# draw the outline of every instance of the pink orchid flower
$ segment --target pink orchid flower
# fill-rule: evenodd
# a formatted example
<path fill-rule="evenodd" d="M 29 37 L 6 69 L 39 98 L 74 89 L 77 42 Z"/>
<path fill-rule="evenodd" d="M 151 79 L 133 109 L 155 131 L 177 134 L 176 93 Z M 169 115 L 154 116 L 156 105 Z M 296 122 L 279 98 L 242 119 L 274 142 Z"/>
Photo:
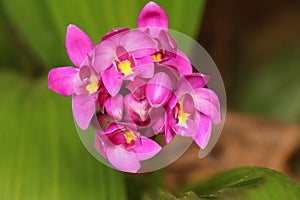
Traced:
<path fill-rule="evenodd" d="M 154 65 L 151 56 L 155 51 L 157 45 L 156 41 L 149 36 L 143 32 L 136 30 L 131 31 L 125 28 L 123 29 L 115 29 L 111 31 L 106 35 L 102 38 L 102 42 L 96 46 L 95 51 L 95 57 L 94 64 L 96 72 L 101 74 L 103 82 L 107 90 L 111 96 L 115 96 L 121 88 L 122 84 L 124 80 L 133 80 L 137 76 L 145 78 L 152 78 L 154 71 Z"/>
<path fill-rule="evenodd" d="M 162 149 L 161 146 L 154 141 L 146 137 L 140 135 L 136 130 L 135 125 L 131 124 L 126 124 L 116 123 L 112 122 L 106 130 L 101 130 L 97 131 L 95 142 L 95 147 L 99 153 L 111 163 L 111 165 L 118 169 L 126 172 L 135 173 L 142 167 L 140 161 L 146 160 L 151 158 L 154 156 Z"/>
<path fill-rule="evenodd" d="M 167 111 L 165 123 L 165 139 L 166 143 L 170 142 L 175 134 L 182 136 L 192 137 L 199 147 L 203 149 L 206 147 L 210 137 L 212 125 L 212 123 L 217 124 L 221 122 L 220 104 L 217 95 L 211 90 L 203 87 L 208 83 L 210 77 L 200 74 L 192 74 L 190 75 L 186 75 L 179 79 L 178 84 L 177 90 L 171 98 L 167 107 Z"/>
<path fill-rule="evenodd" d="M 125 121 L 132 122 L 143 128 L 151 126 L 153 129 L 154 134 L 162 132 L 163 128 L 163 122 L 165 111 L 164 107 L 172 95 L 172 84 L 171 79 L 167 73 L 159 71 L 161 72 L 156 72 L 154 76 L 150 80 L 140 79 L 136 79 L 128 84 L 127 85 L 128 90 L 132 93 L 127 94 L 124 99 L 124 103 L 126 112 L 125 117 Z"/>
<path fill-rule="evenodd" d="M 95 111 L 98 100 L 99 93 L 105 94 L 106 90 L 101 83 L 100 79 L 93 67 L 93 52 L 94 46 L 91 40 L 84 32 L 74 25 L 70 25 L 67 27 L 66 42 L 66 47 L 69 58 L 77 68 L 70 66 L 54 68 L 49 71 L 48 78 L 48 88 L 64 96 L 68 96 L 73 95 L 72 100 L 72 108 L 74 117 L 78 125 L 82 129 L 87 129 Z"/>
<path fill-rule="evenodd" d="M 191 64 L 189 60 L 184 53 L 177 49 L 176 43 L 168 33 L 168 18 L 164 10 L 160 6 L 153 2 L 149 2 L 141 11 L 138 17 L 138 28 L 144 31 L 153 37 L 154 37 L 158 44 L 156 52 L 152 56 L 154 62 L 160 64 L 166 65 L 174 67 L 178 70 L 181 75 L 192 74 L 192 68 Z"/>

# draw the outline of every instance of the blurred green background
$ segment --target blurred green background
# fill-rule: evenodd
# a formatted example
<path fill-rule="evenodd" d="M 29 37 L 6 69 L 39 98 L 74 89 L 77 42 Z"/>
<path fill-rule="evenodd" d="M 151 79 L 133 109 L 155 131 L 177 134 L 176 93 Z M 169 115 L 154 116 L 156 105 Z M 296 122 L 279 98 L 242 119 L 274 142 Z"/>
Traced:
<path fill-rule="evenodd" d="M 144 191 L 164 187 L 163 170 L 147 175 L 130 176 L 102 165 L 89 154 L 81 143 L 75 129 L 71 111 L 71 99 L 62 97 L 47 89 L 47 71 L 52 68 L 71 64 L 65 51 L 64 42 L 67 24 L 75 24 L 83 30 L 97 43 L 103 34 L 115 27 L 126 27 L 135 28 L 138 14 L 148 0 L 114 0 L 110 1 L 98 0 L 81 1 L 77 0 L 0 0 L 0 87 L 1 91 L 0 106 L 1 115 L 0 142 L 0 200 L 40 199 L 138 199 Z M 197 1 L 175 0 L 177 1 L 157 0 L 169 16 L 169 27 L 186 34 L 198 40 L 207 50 L 215 61 L 224 79 L 227 91 L 229 110 L 251 113 L 294 123 L 300 123 L 300 6 L 298 1 L 267 0 L 248 3 L 235 0 L 224 1 L 213 0 L 206 2 L 202 0 Z"/>

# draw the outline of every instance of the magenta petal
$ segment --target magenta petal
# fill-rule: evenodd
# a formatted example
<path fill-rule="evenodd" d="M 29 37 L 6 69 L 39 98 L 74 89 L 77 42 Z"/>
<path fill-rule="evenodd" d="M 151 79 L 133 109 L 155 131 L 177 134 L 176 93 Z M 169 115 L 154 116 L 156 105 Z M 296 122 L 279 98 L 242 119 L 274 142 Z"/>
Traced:
<path fill-rule="evenodd" d="M 140 100 L 142 101 L 137 100 L 132 96 L 134 95 L 126 95 L 124 99 L 124 104 L 126 108 L 126 112 L 127 116 L 126 119 L 129 121 L 137 123 L 140 122 L 144 122 L 148 120 L 149 118 L 148 112 L 149 110 L 149 105 L 147 101 L 145 100 Z"/>
<path fill-rule="evenodd" d="M 176 105 L 178 101 L 178 99 L 176 95 L 174 93 L 169 100 L 168 103 L 168 107 L 171 109 L 173 109 Z"/>
<path fill-rule="evenodd" d="M 105 105 L 106 110 L 108 114 L 112 116 L 114 119 L 118 121 L 122 119 L 123 113 L 123 96 L 118 94 L 114 97 L 109 97 L 106 102 Z"/>
<path fill-rule="evenodd" d="M 106 136 L 102 135 L 97 133 L 96 136 L 94 144 L 95 147 L 99 154 L 100 153 L 104 158 L 108 158 L 106 157 L 105 148 L 106 146 L 105 141 L 109 142 L 108 141 L 108 140 Z"/>
<path fill-rule="evenodd" d="M 171 82 L 167 74 L 161 72 L 157 74 L 148 82 L 148 83 L 146 86 L 146 97 L 148 101 L 151 106 L 156 107 L 162 106 L 167 102 L 170 97 L 172 93 L 172 87 Z"/>
<path fill-rule="evenodd" d="M 175 58 L 172 58 L 162 63 L 165 65 L 173 66 L 173 67 L 177 68 L 178 72 L 182 75 L 184 75 L 191 74 L 193 69 L 192 70 L 192 66 L 189 60 L 184 53 L 179 50 L 177 50 L 177 54 Z"/>
<path fill-rule="evenodd" d="M 170 115 L 170 111 L 171 110 L 167 109 L 167 113 L 165 117 L 165 137 L 164 137 L 166 145 L 167 144 L 169 144 L 173 138 L 175 134 L 170 125 L 170 121 L 169 123 L 170 119 L 169 117 Z"/>
<path fill-rule="evenodd" d="M 109 40 L 105 40 L 96 46 L 94 50 L 94 60 L 93 67 L 97 73 L 101 73 L 108 68 L 113 65 L 114 60 L 115 62 L 116 56 L 116 45 L 112 42 Z M 113 36 L 116 37 L 118 36 Z"/>
<path fill-rule="evenodd" d="M 177 46 L 176 42 L 173 39 L 165 29 L 161 29 L 158 34 L 157 38 L 159 42 L 160 47 L 158 48 L 161 49 L 165 52 L 165 53 L 170 55 L 172 57 L 176 56 Z M 153 32 L 155 30 L 150 30 L 150 32 Z"/>
<path fill-rule="evenodd" d="M 101 41 L 107 40 L 108 39 L 118 34 L 123 33 L 130 30 L 129 28 L 115 28 L 111 30 L 106 34 L 102 37 Z"/>
<path fill-rule="evenodd" d="M 145 80 L 138 77 L 137 76 L 134 80 L 134 81 L 129 82 L 126 86 L 126 87 L 132 94 L 137 100 L 141 100 L 145 98 L 145 88 L 146 82 Z"/>
<path fill-rule="evenodd" d="M 114 65 L 103 72 L 102 76 L 102 80 L 104 85 L 108 92 L 111 96 L 115 96 L 120 90 L 123 82 L 121 74 L 116 71 L 114 67 Z"/>
<path fill-rule="evenodd" d="M 212 126 L 211 125 L 211 121 L 210 117 L 207 116 L 203 114 L 197 114 L 198 116 L 197 115 L 198 121 L 197 119 L 198 123 L 197 131 L 193 138 L 194 138 L 194 140 L 201 149 L 204 149 L 207 145 L 208 144 L 211 133 Z"/>
<path fill-rule="evenodd" d="M 162 148 L 159 144 L 152 140 L 148 138 L 141 136 L 141 144 L 134 148 L 134 152 L 135 151 L 138 158 L 141 161 L 149 159 L 156 155 Z"/>
<path fill-rule="evenodd" d="M 92 95 L 86 94 L 88 95 L 73 95 L 72 100 L 72 107 L 73 113 L 75 120 L 80 128 L 84 130 L 86 130 L 87 129 L 94 114 L 96 107 L 96 98 L 97 94 L 90 96 Z"/>
<path fill-rule="evenodd" d="M 202 113 L 210 117 L 215 125 L 221 122 L 221 118 L 220 105 L 218 97 L 215 92 L 209 89 L 205 88 L 199 88 L 194 90 L 194 96 L 193 96 L 195 104 L 195 108 Z"/>
<path fill-rule="evenodd" d="M 143 28 L 152 27 L 163 28 L 167 29 L 168 27 L 168 18 L 165 12 L 160 6 L 153 2 L 149 2 L 142 10 L 138 17 L 138 28 Z"/>
<path fill-rule="evenodd" d="M 177 88 L 177 84 L 179 77 L 180 76 L 175 68 L 167 66 L 161 65 L 155 65 L 155 74 L 159 72 L 163 72 L 166 73 L 169 77 L 171 81 L 172 85 L 172 89 L 173 89 Z"/>
<path fill-rule="evenodd" d="M 143 32 L 138 30 L 134 30 L 134 31 L 129 32 L 123 36 L 120 42 L 120 46 L 122 46 L 126 49 L 129 54 L 134 54 L 135 59 L 136 58 L 139 58 L 153 54 L 156 50 L 157 49 L 157 45 L 156 43 L 150 36 Z"/>
<path fill-rule="evenodd" d="M 209 82 L 210 78 L 209 76 L 198 73 L 194 73 L 192 74 L 183 76 L 178 82 L 178 88 L 182 87 L 182 86 L 187 90 L 193 89 L 202 88 Z"/>
<path fill-rule="evenodd" d="M 119 146 L 109 145 L 106 150 L 107 157 L 109 161 L 113 166 L 119 170 L 132 173 L 136 173 L 141 167 L 141 166 L 136 154 L 132 152 L 127 151 L 121 147 Z"/>
<path fill-rule="evenodd" d="M 183 109 L 185 113 L 192 114 L 195 110 L 194 102 L 192 96 L 189 94 L 185 94 L 183 97 Z"/>
<path fill-rule="evenodd" d="M 145 57 L 142 59 L 138 59 L 137 62 L 137 67 L 136 67 L 133 69 L 134 73 L 135 76 L 139 76 L 143 78 L 152 78 L 154 73 L 154 64 L 152 60 L 152 58 L 150 62 L 150 58 L 152 57 L 148 56 L 150 57 Z"/>
<path fill-rule="evenodd" d="M 172 126 L 173 131 L 177 134 L 181 136 L 190 137 L 194 135 L 197 127 L 196 126 L 195 121 L 191 120 L 192 119 L 187 119 L 186 124 L 188 125 L 186 126 L 182 126 L 175 124 Z"/>
<path fill-rule="evenodd" d="M 118 130 L 124 128 L 124 125 L 117 123 L 113 123 L 115 122 L 111 123 L 110 124 L 107 129 L 103 132 L 101 133 L 106 134 L 113 133 L 113 132 Z"/>
<path fill-rule="evenodd" d="M 73 67 L 58 67 L 60 68 L 55 68 L 50 70 L 48 74 L 48 88 L 64 96 L 69 96 L 73 94 L 74 90 L 75 79 L 78 73 L 78 69 L 77 69 Z"/>
<path fill-rule="evenodd" d="M 165 122 L 164 117 L 162 117 L 158 119 L 152 126 L 153 132 L 156 134 L 163 133 L 165 125 Z"/>
<path fill-rule="evenodd" d="M 71 61 L 77 66 L 80 67 L 82 63 L 87 56 L 90 51 L 94 49 L 94 47 L 93 43 L 89 37 L 80 29 L 76 26 L 74 25 L 70 25 L 67 27 L 66 42 L 66 46 L 67 52 Z"/>

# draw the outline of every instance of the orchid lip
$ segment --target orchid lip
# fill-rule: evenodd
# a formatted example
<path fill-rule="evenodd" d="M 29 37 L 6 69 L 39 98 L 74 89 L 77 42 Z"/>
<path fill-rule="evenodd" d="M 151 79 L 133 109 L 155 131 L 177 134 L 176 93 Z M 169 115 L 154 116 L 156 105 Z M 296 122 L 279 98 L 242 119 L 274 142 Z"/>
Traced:
<path fill-rule="evenodd" d="M 117 71 L 123 73 L 124 76 L 127 76 L 133 74 L 133 69 L 136 65 L 136 63 L 135 59 L 133 55 L 131 55 L 127 57 L 129 58 L 121 61 L 119 59 L 115 60 L 114 64 Z"/>
<path fill-rule="evenodd" d="M 182 126 L 187 127 L 187 119 L 189 118 L 190 114 L 184 112 L 183 106 L 183 102 L 178 102 L 180 103 L 177 103 L 176 107 L 177 111 L 176 116 L 178 120 L 178 125 Z"/>
<path fill-rule="evenodd" d="M 163 52 L 162 51 L 158 51 L 153 54 L 151 56 L 154 62 L 161 62 L 163 60 L 164 56 Z"/>

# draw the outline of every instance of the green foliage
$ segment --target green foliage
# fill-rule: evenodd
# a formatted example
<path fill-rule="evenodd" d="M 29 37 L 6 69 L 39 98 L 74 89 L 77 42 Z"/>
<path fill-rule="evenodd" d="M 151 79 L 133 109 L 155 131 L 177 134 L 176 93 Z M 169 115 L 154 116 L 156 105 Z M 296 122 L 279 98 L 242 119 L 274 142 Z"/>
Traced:
<path fill-rule="evenodd" d="M 293 122 L 299 122 L 300 118 L 300 81 L 299 77 L 300 71 L 299 64 L 300 66 L 300 59 L 299 55 L 300 51 L 300 42 L 291 45 L 288 48 L 284 49 L 276 55 L 267 61 L 262 62 L 257 66 L 244 66 L 240 71 L 236 72 L 235 80 L 232 84 L 233 90 L 230 94 L 231 96 L 231 106 L 237 110 L 245 112 L 253 112 L 262 115 L 275 117 L 282 120 Z"/>
<path fill-rule="evenodd" d="M 157 192 L 149 193 L 148 193 L 143 196 L 142 200 L 175 200 L 202 200 L 202 198 L 198 197 L 195 193 L 190 191 L 185 193 L 179 197 L 177 197 L 172 194 L 168 192 L 162 191 L 155 191 Z"/>
<path fill-rule="evenodd" d="M 200 197 L 204 199 L 227 200 L 225 199 L 236 200 L 281 200 L 283 199 L 296 200 L 300 199 L 300 186 L 292 180 L 286 176 L 280 173 L 270 169 L 255 167 L 249 167 L 245 168 L 241 168 L 228 171 L 215 176 L 208 180 L 192 186 L 185 189 L 184 191 L 194 191 Z"/>
<path fill-rule="evenodd" d="M 122 199 L 126 199 L 125 187 L 122 174 L 115 171 L 100 164 L 93 158 L 88 153 L 80 142 L 75 129 L 71 111 L 70 98 L 64 98 L 47 89 L 47 84 L 45 79 L 37 80 L 28 80 L 12 73 L 0 71 L 0 87 L 1 91 L 0 108 L 1 112 L 0 119 L 1 123 L 0 134 L 1 138 L 0 143 L 0 155 L 1 159 L 0 172 L 0 200 L 27 200 L 41 199 L 45 200 L 49 199 L 53 200 L 58 199 L 66 200 L 71 199 L 88 199 L 92 200 L 97 199 L 114 199 L 118 200 Z"/>
<path fill-rule="evenodd" d="M 99 42 L 101 36 L 112 28 L 119 27 L 128 27 L 135 28 L 138 15 L 140 11 L 148 1 L 146 0 L 133 0 L 129 1 L 119 0 L 108 1 L 100 0 L 83 1 L 79 0 L 47 0 L 43 1 L 37 0 L 29 0 L 25 1 L 19 0 L 14 1 L 8 0 L 3 0 L 0 2 L 4 12 L 13 24 L 16 29 L 24 38 L 30 49 L 43 65 L 47 69 L 60 65 L 65 65 L 70 63 L 65 52 L 64 43 L 65 34 L 67 25 L 71 23 L 78 25 L 81 28 L 92 38 L 95 43 Z M 157 1 L 166 11 L 169 17 L 170 24 L 170 28 L 184 33 L 190 36 L 196 36 L 201 21 L 202 13 L 204 6 L 204 0 L 194 1 L 187 1 L 183 0 L 169 1 L 162 0 Z"/>
<path fill-rule="evenodd" d="M 288 177 L 276 171 L 266 168 L 250 167 L 241 168 L 235 169 L 221 173 L 207 180 L 191 186 L 187 187 L 177 194 L 175 195 L 165 191 L 159 190 L 154 191 L 144 194 L 142 200 L 158 200 L 156 199 L 165 200 L 216 200 L 284 200 L 282 199 L 296 200 L 300 200 L 300 186 Z"/>

